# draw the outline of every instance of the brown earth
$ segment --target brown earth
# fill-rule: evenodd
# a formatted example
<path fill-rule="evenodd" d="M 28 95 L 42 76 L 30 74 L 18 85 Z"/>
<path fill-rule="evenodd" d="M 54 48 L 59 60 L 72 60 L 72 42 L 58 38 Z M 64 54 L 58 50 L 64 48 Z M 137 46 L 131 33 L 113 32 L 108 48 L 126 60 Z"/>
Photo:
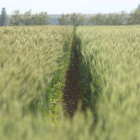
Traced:
<path fill-rule="evenodd" d="M 73 51 L 71 59 L 71 63 L 68 72 L 67 70 L 66 81 L 65 86 L 63 91 L 64 93 L 64 101 L 66 112 L 68 112 L 70 116 L 73 116 L 77 108 L 79 101 L 82 101 L 82 91 L 80 86 L 79 85 L 79 78 L 80 80 L 79 75 L 80 77 L 79 69 L 79 65 L 78 56 L 75 46 L 73 46 Z"/>

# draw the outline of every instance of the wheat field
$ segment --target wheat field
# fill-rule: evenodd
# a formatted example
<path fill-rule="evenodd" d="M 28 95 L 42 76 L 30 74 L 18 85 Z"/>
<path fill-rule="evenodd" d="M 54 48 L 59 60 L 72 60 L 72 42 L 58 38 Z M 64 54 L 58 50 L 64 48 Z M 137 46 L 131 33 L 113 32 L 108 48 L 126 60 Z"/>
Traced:
<path fill-rule="evenodd" d="M 75 31 L 71 26 L 23 26 L 19 27 L 4 27 L 0 28 L 0 139 L 5 140 L 46 140 L 44 139 L 53 140 L 136 140 L 140 140 L 140 94 L 139 96 L 140 88 L 140 30 L 139 26 L 98 26 L 94 27 L 86 26 L 78 26 Z M 83 112 L 80 107 L 72 118 L 67 117 L 62 107 L 63 101 L 63 89 L 66 82 L 66 74 L 69 69 L 72 53 L 73 38 L 76 38 L 78 43 L 75 45 L 79 59 L 79 70 L 80 74 L 79 83 L 83 92 L 83 100 L 87 110 Z"/>

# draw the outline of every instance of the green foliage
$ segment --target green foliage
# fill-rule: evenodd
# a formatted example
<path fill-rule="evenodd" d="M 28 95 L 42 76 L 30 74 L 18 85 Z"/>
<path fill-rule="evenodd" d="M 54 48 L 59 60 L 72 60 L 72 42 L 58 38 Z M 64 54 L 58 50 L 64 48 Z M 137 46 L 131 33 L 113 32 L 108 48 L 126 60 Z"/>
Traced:
<path fill-rule="evenodd" d="M 22 18 L 22 14 L 19 13 L 21 12 L 17 10 L 16 12 L 15 10 L 10 18 L 10 25 L 15 25 L 16 26 L 22 24 L 23 19 Z"/>
<path fill-rule="evenodd" d="M 80 14 L 74 13 L 72 14 L 65 14 L 67 15 L 64 14 L 63 13 L 59 19 L 59 25 L 74 25 L 72 26 L 85 25 L 86 23 L 86 16 L 82 14 L 78 13 Z"/>
<path fill-rule="evenodd" d="M 0 25 L 3 26 L 7 25 L 7 17 L 6 10 L 7 9 L 3 8 L 2 9 L 0 17 L 1 23 Z"/>
<path fill-rule="evenodd" d="M 73 120 L 65 117 L 63 112 L 59 105 L 62 104 L 62 90 L 65 80 L 65 74 L 67 69 L 68 69 L 70 57 L 70 42 L 73 36 L 73 27 L 49 27 L 43 26 L 41 27 L 15 27 L 1 28 L 0 31 L 1 40 L 0 43 L 0 53 L 1 51 L 0 60 L 0 104 L 0 138 L 3 140 L 32 140 L 30 139 L 38 140 L 42 139 L 43 140 L 47 139 L 52 140 L 61 140 L 59 139 L 68 140 L 72 139 L 75 140 L 84 140 L 86 139 L 91 140 L 93 136 L 92 131 L 93 119 L 92 115 L 90 111 L 88 111 L 84 114 L 79 110 L 74 117 Z"/>
<path fill-rule="evenodd" d="M 41 13 L 33 15 L 32 20 L 33 23 L 31 24 L 36 25 L 46 25 L 50 24 L 49 17 L 47 13 L 45 12 L 41 12 Z"/>
<path fill-rule="evenodd" d="M 139 59 L 140 53 L 140 44 L 139 46 L 140 38 L 140 30 L 139 26 L 129 26 L 127 27 L 78 27 L 77 32 L 78 37 L 81 39 L 81 49 L 82 59 L 81 63 L 85 65 L 89 70 L 84 72 L 86 78 L 88 75 L 91 75 L 91 79 L 89 79 L 90 87 L 91 92 L 86 95 L 90 94 L 94 113 L 95 118 L 94 135 L 93 139 L 100 140 L 107 140 L 105 139 L 114 140 L 130 140 L 134 139 L 138 140 L 140 137 L 139 131 L 140 129 L 140 118 L 139 120 L 140 112 L 139 108 L 140 104 L 140 98 L 139 94 L 140 90 L 140 82 L 139 78 L 140 74 L 140 63 Z M 83 77 L 83 87 L 85 85 L 85 89 L 86 89 L 87 77 L 85 81 Z"/>
<path fill-rule="evenodd" d="M 15 10 L 10 18 L 10 25 L 17 25 L 15 26 L 20 25 L 27 25 L 25 26 L 32 25 L 48 25 L 50 24 L 49 17 L 47 13 L 48 12 L 42 12 L 34 14 L 32 14 L 31 10 L 28 11 L 23 14 L 19 13 L 21 12 L 17 10 L 16 12 Z"/>
<path fill-rule="evenodd" d="M 106 15 L 100 13 L 89 18 L 88 24 L 89 23 L 91 25 L 122 25 L 126 24 L 127 20 L 126 22 L 127 18 L 127 12 L 126 14 L 123 10 L 121 13 L 110 13 Z"/>
<path fill-rule="evenodd" d="M 92 115 L 90 111 L 88 111 L 85 115 L 79 111 L 75 115 L 72 121 L 68 118 L 64 117 L 64 115 L 62 111 L 60 111 L 59 117 L 58 119 L 57 126 L 51 123 L 51 119 L 48 117 L 43 117 L 42 115 L 38 114 L 34 115 L 28 114 L 27 115 L 23 117 L 21 112 L 18 111 L 20 110 L 15 110 L 15 112 L 14 110 L 9 118 L 9 116 L 4 114 L 0 114 L 0 138 L 3 140 L 32 140 L 30 139 L 39 140 L 47 140 L 45 139 L 54 140 L 61 140 L 59 139 L 66 140 L 83 140 L 87 139 L 89 140 L 93 140 L 93 131 L 92 127 L 93 123 Z"/>
<path fill-rule="evenodd" d="M 70 18 L 68 14 L 67 15 L 63 14 L 62 13 L 61 18 L 57 19 L 59 20 L 59 25 L 69 25 L 70 23 L 69 24 Z"/>
<path fill-rule="evenodd" d="M 140 11 L 140 5 L 139 3 L 138 8 Z"/>
<path fill-rule="evenodd" d="M 31 10 L 28 11 L 23 14 L 23 24 L 26 25 L 32 25 L 32 15 Z"/>
<path fill-rule="evenodd" d="M 62 98 L 62 94 L 59 95 L 60 91 L 58 89 L 62 88 L 62 78 L 64 82 L 64 75 L 69 63 L 70 50 L 68 48 L 66 53 L 64 50 L 65 45 L 69 45 L 69 43 L 66 44 L 72 36 L 72 27 L 27 27 L 14 27 L 10 28 L 1 28 L 0 31 L 1 40 L 0 43 L 0 53 L 1 51 L 0 60 L 1 65 L 0 70 L 0 97 L 1 95 L 0 102 L 0 108 L 5 108 L 4 110 L 8 112 L 14 109 L 17 104 L 25 113 L 29 106 L 31 107 L 44 109 L 48 112 L 51 108 L 51 102 L 56 102 L 57 106 Z M 52 93 L 48 92 L 50 87 L 56 95 L 48 95 Z M 52 85 L 50 86 L 52 80 L 56 83 Z M 46 109 L 46 103 L 49 106 Z M 58 88 L 54 87 L 58 84 Z M 58 74 L 60 75 L 58 79 Z M 48 96 L 48 98 L 44 97 Z"/>
<path fill-rule="evenodd" d="M 140 82 L 139 78 L 140 74 L 139 70 L 140 63 L 139 59 L 140 53 L 140 37 L 140 30 L 139 26 L 117 27 L 77 27 L 77 35 L 73 33 L 73 27 L 49 27 L 43 26 L 41 27 L 16 27 L 0 28 L 0 35 L 1 38 L 0 43 L 0 103 L 0 138 L 3 140 L 14 140 L 18 139 L 23 140 L 43 140 L 47 139 L 52 140 L 118 140 L 139 140 L 140 136 L 139 132 L 140 128 L 140 121 L 139 117 L 140 113 L 139 106 L 140 108 L 140 98 L 139 94 L 140 90 Z M 70 51 L 69 47 L 74 34 L 75 36 L 77 49 L 79 52 L 80 60 L 81 80 L 80 82 L 84 91 L 84 98 L 89 102 L 88 106 L 90 106 L 93 112 L 93 114 L 88 110 L 83 113 L 80 108 L 76 113 L 72 119 L 65 116 L 61 108 L 62 100 L 62 90 L 65 80 L 65 73 L 69 65 L 70 57 Z"/>
<path fill-rule="evenodd" d="M 130 16 L 129 16 L 127 24 L 133 25 L 137 25 L 138 24 L 139 26 L 140 22 L 140 9 L 139 8 L 131 12 Z"/>

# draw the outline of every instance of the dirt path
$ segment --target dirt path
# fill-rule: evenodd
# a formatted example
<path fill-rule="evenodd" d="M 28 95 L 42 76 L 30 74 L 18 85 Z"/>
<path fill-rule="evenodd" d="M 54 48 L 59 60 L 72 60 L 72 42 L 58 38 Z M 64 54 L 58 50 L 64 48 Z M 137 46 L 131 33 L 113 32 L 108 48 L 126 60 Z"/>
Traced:
<path fill-rule="evenodd" d="M 80 102 L 78 101 L 82 101 L 82 92 L 78 82 L 79 82 L 79 77 L 80 75 L 79 70 L 79 66 L 78 55 L 76 50 L 75 43 L 73 43 L 73 53 L 72 55 L 70 67 L 68 71 L 67 70 L 66 81 L 65 87 L 63 93 L 64 91 L 64 102 L 66 109 L 66 111 L 70 114 L 68 115 L 73 116 L 75 111 L 76 111 L 78 103 Z"/>

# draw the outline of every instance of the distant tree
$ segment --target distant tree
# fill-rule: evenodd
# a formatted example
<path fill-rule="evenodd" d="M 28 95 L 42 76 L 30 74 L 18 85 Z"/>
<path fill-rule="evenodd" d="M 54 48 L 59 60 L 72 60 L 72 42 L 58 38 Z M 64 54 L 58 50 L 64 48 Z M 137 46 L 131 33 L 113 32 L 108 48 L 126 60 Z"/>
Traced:
<path fill-rule="evenodd" d="M 100 13 L 96 15 L 92 16 L 89 18 L 89 22 L 87 22 L 91 25 L 121 25 L 126 24 L 126 16 L 127 14 L 123 11 L 120 13 L 111 13 L 107 15 L 102 14 Z"/>
<path fill-rule="evenodd" d="M 72 26 L 85 25 L 86 23 L 86 16 L 82 14 L 78 13 L 79 14 L 76 13 L 72 13 L 74 14 L 65 14 L 67 15 L 64 14 L 63 13 L 59 19 L 59 24 L 62 25 L 74 25 Z"/>
<path fill-rule="evenodd" d="M 23 21 L 23 17 L 21 13 L 20 15 L 20 11 L 16 10 L 17 11 L 14 11 L 10 19 L 10 25 L 16 25 L 14 26 L 21 25 Z"/>
<path fill-rule="evenodd" d="M 58 17 L 59 25 L 70 25 L 70 14 L 65 14 L 67 15 L 64 14 L 63 13 L 59 19 Z"/>
<path fill-rule="evenodd" d="M 0 27 L 1 25 L 1 15 L 0 17 Z"/>
<path fill-rule="evenodd" d="M 91 18 L 90 16 L 89 23 L 91 25 L 105 25 L 106 16 L 100 13 L 96 15 L 93 15 Z"/>
<path fill-rule="evenodd" d="M 132 11 L 130 14 L 129 18 L 127 20 L 127 24 L 132 25 L 136 24 L 140 24 L 140 9 L 135 9 L 137 10 Z"/>
<path fill-rule="evenodd" d="M 128 15 L 125 11 L 121 11 L 120 15 L 121 21 L 122 19 L 122 24 L 125 25 L 127 24 Z"/>
<path fill-rule="evenodd" d="M 7 9 L 3 8 L 2 9 L 0 17 L 1 21 L 1 26 L 6 26 L 7 24 L 7 17 L 6 10 Z"/>
<path fill-rule="evenodd" d="M 137 9 L 139 9 L 140 11 L 140 4 L 139 4 Z"/>
<path fill-rule="evenodd" d="M 50 24 L 49 17 L 47 13 L 46 12 L 42 12 L 38 14 L 32 14 L 30 9 L 29 11 L 28 11 L 23 14 L 19 13 L 21 12 L 17 10 L 15 11 L 14 11 L 10 19 L 10 25 L 16 25 L 14 26 L 23 25 L 46 25 Z"/>
<path fill-rule="evenodd" d="M 47 13 L 48 12 L 41 12 L 41 13 L 33 15 L 32 16 L 32 24 L 35 25 L 46 25 L 50 24 L 49 17 Z"/>
<path fill-rule="evenodd" d="M 133 10 L 129 15 L 129 17 L 127 17 L 127 24 L 131 25 L 136 24 L 140 24 L 140 3 L 137 8 L 138 9 Z"/>
<path fill-rule="evenodd" d="M 26 25 L 32 25 L 33 24 L 32 21 L 32 14 L 31 10 L 28 11 L 23 14 L 23 24 Z"/>
<path fill-rule="evenodd" d="M 78 13 L 80 14 L 74 13 L 70 15 L 70 24 L 76 26 L 81 25 L 85 25 L 86 23 L 86 16 L 82 14 Z"/>
<path fill-rule="evenodd" d="M 111 13 L 107 16 L 106 20 L 106 24 L 109 25 L 123 25 L 123 21 L 124 23 L 122 15 L 118 13 Z"/>

